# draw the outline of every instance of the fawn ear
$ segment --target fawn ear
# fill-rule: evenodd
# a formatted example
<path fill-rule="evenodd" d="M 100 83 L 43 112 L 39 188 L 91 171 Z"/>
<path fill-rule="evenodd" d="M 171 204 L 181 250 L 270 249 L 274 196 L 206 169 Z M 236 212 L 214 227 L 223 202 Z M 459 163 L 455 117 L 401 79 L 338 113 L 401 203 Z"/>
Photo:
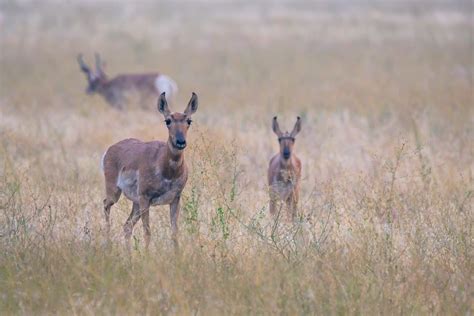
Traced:
<path fill-rule="evenodd" d="M 273 116 L 272 126 L 273 132 L 279 137 L 283 136 L 282 135 L 282 133 L 280 129 L 279 124 L 277 120 L 277 116 L 275 116 L 274 118 Z"/>
<path fill-rule="evenodd" d="M 196 95 L 193 91 L 192 96 L 184 112 L 186 115 L 190 115 L 194 114 L 197 110 L 198 106 L 198 100 L 197 93 Z"/>
<path fill-rule="evenodd" d="M 171 113 L 169 109 L 165 94 L 165 92 L 162 92 L 158 100 L 157 107 L 159 112 L 163 114 L 167 118 L 170 114 Z"/>
<path fill-rule="evenodd" d="M 301 120 L 299 116 L 298 115 L 297 120 L 292 131 L 290 135 L 292 137 L 294 137 L 300 132 L 301 128 Z"/>

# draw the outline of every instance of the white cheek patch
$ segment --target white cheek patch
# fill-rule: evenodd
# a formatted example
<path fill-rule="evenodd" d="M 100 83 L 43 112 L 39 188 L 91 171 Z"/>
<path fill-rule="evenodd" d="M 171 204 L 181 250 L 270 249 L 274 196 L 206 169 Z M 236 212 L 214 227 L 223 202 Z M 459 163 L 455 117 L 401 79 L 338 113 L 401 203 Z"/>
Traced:
<path fill-rule="evenodd" d="M 165 92 L 165 94 L 167 98 L 171 98 L 178 93 L 178 88 L 176 82 L 174 81 L 169 77 L 165 75 L 159 75 L 155 80 L 155 87 L 159 94 Z"/>

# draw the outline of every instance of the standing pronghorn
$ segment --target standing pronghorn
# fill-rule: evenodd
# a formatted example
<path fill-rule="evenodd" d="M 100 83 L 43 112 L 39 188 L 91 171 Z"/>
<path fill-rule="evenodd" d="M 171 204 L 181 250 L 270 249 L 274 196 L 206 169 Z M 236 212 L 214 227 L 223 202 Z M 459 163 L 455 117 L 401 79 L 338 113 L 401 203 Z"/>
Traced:
<path fill-rule="evenodd" d="M 275 216 L 277 212 L 277 203 L 278 199 L 286 202 L 291 218 L 294 220 L 296 216 L 297 206 L 299 195 L 299 187 L 301 175 L 301 161 L 293 152 L 295 137 L 301 130 L 301 124 L 300 117 L 298 117 L 292 132 L 288 132 L 282 133 L 279 126 L 276 115 L 273 119 L 272 127 L 274 132 L 278 137 L 280 148 L 280 152 L 271 158 L 269 165 L 268 177 L 270 196 L 270 213 Z"/>
<path fill-rule="evenodd" d="M 150 238 L 149 207 L 156 205 L 170 205 L 170 215 L 173 241 L 177 247 L 178 219 L 180 208 L 180 197 L 187 181 L 188 171 L 184 159 L 184 150 L 186 146 L 186 135 L 192 121 L 191 116 L 198 109 L 198 97 L 194 92 L 184 113 L 170 112 L 164 92 L 158 100 L 158 111 L 163 114 L 169 135 L 167 142 L 157 141 L 145 142 L 135 139 L 125 139 L 109 147 L 102 158 L 102 165 L 105 177 L 106 197 L 104 201 L 104 211 L 108 232 L 110 228 L 110 207 L 117 202 L 122 192 L 133 204 L 132 210 L 124 226 L 124 233 L 128 245 L 134 226 L 141 217 L 144 230 L 146 248 L 148 248 Z"/>
<path fill-rule="evenodd" d="M 139 102 L 143 108 L 146 106 L 151 98 L 157 98 L 161 93 L 165 92 L 169 100 L 176 94 L 178 89 L 176 83 L 169 77 L 158 73 L 142 74 L 126 74 L 118 75 L 112 79 L 108 78 L 104 71 L 102 62 L 98 54 L 95 55 L 96 61 L 96 72 L 92 71 L 88 65 L 84 62 L 81 53 L 77 58 L 82 72 L 86 73 L 86 78 L 88 82 L 86 93 L 91 95 L 95 93 L 101 94 L 111 106 L 118 109 L 123 109 L 127 102 L 129 97 L 136 93 L 139 97 Z"/>

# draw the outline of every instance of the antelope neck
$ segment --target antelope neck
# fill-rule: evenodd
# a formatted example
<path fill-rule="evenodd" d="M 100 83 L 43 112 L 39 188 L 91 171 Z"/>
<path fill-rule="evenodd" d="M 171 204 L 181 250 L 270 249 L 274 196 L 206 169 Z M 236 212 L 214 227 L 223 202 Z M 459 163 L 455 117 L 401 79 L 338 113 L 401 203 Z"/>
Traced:
<path fill-rule="evenodd" d="M 280 154 L 280 167 L 283 169 L 292 169 L 292 157 L 291 157 L 288 159 L 284 159 L 282 156 L 282 154 Z"/>
<path fill-rule="evenodd" d="M 170 138 L 167 143 L 166 162 L 166 166 L 170 169 L 175 172 L 181 168 L 183 164 L 184 160 L 184 150 L 178 150 L 174 148 L 172 144 Z"/>

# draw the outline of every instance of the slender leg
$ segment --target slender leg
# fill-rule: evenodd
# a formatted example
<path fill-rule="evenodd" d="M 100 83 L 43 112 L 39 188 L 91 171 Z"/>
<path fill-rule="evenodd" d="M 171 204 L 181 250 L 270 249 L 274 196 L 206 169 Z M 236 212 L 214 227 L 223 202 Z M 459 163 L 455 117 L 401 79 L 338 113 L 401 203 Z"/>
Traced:
<path fill-rule="evenodd" d="M 110 235 L 110 227 L 111 229 L 110 220 L 110 212 L 111 208 L 119 199 L 121 195 L 121 191 L 120 188 L 116 187 L 115 185 L 111 186 L 112 185 L 106 185 L 107 196 L 103 201 L 104 209 L 104 213 L 106 224 L 106 230 L 108 238 Z"/>
<path fill-rule="evenodd" d="M 178 240 L 178 220 L 180 209 L 180 204 L 179 206 L 180 200 L 180 196 L 178 195 L 173 201 L 170 205 L 170 216 L 172 232 L 172 238 L 176 251 L 179 247 Z"/>
<path fill-rule="evenodd" d="M 111 201 L 107 199 L 105 199 L 103 200 L 104 208 L 104 213 L 106 224 L 106 231 L 108 238 L 110 235 L 110 210 L 114 203 L 114 202 Z"/>
<path fill-rule="evenodd" d="M 276 193 L 270 188 L 269 194 L 270 198 L 269 207 L 270 214 L 273 216 L 276 216 L 277 214 L 277 205 Z"/>
<path fill-rule="evenodd" d="M 134 202 L 132 208 L 132 210 L 128 218 L 123 227 L 124 231 L 125 238 L 128 250 L 130 250 L 130 240 L 132 235 L 133 229 L 133 228 L 139 219 L 140 217 L 139 204 Z"/>
<path fill-rule="evenodd" d="M 150 237 L 149 214 L 150 200 L 149 198 L 145 196 L 141 196 L 139 199 L 138 208 L 139 209 L 138 214 L 139 217 L 142 217 L 142 221 L 144 229 L 144 232 L 145 246 L 148 251 L 148 248 Z"/>
<path fill-rule="evenodd" d="M 141 214 L 141 216 L 144 232 L 145 245 L 145 249 L 148 251 L 150 240 L 151 233 L 150 231 L 149 214 L 149 210 L 147 210 Z"/>
<path fill-rule="evenodd" d="M 294 222 L 296 219 L 297 215 L 297 211 L 298 193 L 296 189 L 295 191 L 293 191 L 289 198 L 288 197 L 287 204 L 288 210 L 290 214 L 291 220 Z"/>

